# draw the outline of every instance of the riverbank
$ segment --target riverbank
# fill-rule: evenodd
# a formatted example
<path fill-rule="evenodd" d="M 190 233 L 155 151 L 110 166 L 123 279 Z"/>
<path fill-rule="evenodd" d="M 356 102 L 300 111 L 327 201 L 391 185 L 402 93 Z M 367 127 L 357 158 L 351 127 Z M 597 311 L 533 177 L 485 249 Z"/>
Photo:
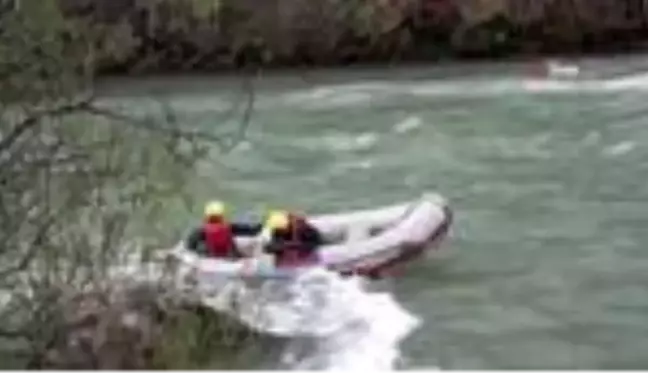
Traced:
<path fill-rule="evenodd" d="M 643 71 L 648 64 L 648 54 L 634 53 L 611 56 L 580 56 L 571 57 L 563 55 L 555 59 L 544 56 L 540 58 L 501 59 L 490 62 L 482 60 L 444 61 L 432 64 L 424 62 L 395 64 L 387 66 L 379 64 L 357 64 L 345 67 L 268 68 L 259 72 L 254 81 L 255 91 L 260 93 L 282 89 L 305 90 L 328 86 L 352 85 L 356 81 L 376 83 L 405 82 L 436 81 L 482 79 L 486 76 L 503 78 L 520 79 L 551 78 L 562 79 L 548 73 L 549 64 L 554 61 L 564 62 L 568 66 L 577 66 L 579 73 L 572 79 L 608 79 Z M 161 73 L 151 72 L 144 75 L 112 75 L 104 74 L 97 79 L 95 87 L 102 97 L 118 97 L 124 95 L 124 86 L 128 87 L 128 94 L 134 97 L 169 97 L 175 94 L 169 87 L 187 94 L 200 94 L 215 89 L 230 91 L 234 96 L 240 93 L 242 88 L 241 74 L 226 70 L 216 72 L 204 72 L 196 71 Z"/>
<path fill-rule="evenodd" d="M 320 0 L 316 2 L 299 0 L 223 0 L 219 1 L 197 0 L 125 0 L 110 2 L 71 0 L 59 0 L 64 17 L 102 27 L 100 46 L 111 50 L 95 60 L 97 72 L 105 74 L 141 74 L 198 71 L 203 72 L 227 71 L 246 66 L 261 66 L 267 68 L 323 67 L 404 63 L 438 63 L 442 61 L 485 59 L 530 59 L 548 55 L 563 55 L 625 53 L 636 50 L 645 50 L 648 40 L 648 7 L 644 3 L 631 0 L 600 0 L 587 2 L 579 0 L 500 0 L 496 1 L 474 0 L 462 2 L 447 0 L 357 0 L 350 1 Z"/>

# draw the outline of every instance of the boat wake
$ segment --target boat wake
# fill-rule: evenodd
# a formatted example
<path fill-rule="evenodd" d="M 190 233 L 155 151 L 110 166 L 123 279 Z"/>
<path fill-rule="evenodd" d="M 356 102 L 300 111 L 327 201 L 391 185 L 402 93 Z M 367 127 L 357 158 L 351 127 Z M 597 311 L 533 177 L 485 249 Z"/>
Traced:
<path fill-rule="evenodd" d="M 252 284 L 240 282 L 229 282 L 216 294 L 204 294 L 203 303 L 218 311 L 233 314 L 247 326 L 263 333 L 290 338 L 277 364 L 283 369 L 312 370 L 366 369 L 375 370 L 391 370 L 397 367 L 400 355 L 399 345 L 406 336 L 420 325 L 421 321 L 401 307 L 390 293 L 370 293 L 361 278 L 342 278 L 335 273 L 318 268 L 305 271 L 292 280 L 266 280 L 261 284 Z"/>

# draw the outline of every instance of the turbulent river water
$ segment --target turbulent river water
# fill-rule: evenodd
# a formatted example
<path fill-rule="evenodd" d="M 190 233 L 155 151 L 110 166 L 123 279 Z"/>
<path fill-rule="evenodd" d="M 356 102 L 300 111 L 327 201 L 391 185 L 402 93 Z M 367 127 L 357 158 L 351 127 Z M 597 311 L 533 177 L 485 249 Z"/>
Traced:
<path fill-rule="evenodd" d="M 195 180 L 187 180 L 198 201 L 217 196 L 228 200 L 239 211 L 267 206 L 288 206 L 315 213 L 367 207 L 415 198 L 424 191 L 435 190 L 449 199 L 457 217 L 450 236 L 435 257 L 415 263 L 402 275 L 381 285 L 404 310 L 399 314 L 375 315 L 374 325 L 397 324 L 408 313 L 419 322 L 397 346 L 402 368 L 438 367 L 442 369 L 571 368 L 648 368 L 648 179 L 648 58 L 639 57 L 579 61 L 582 71 L 577 81 L 552 81 L 530 75 L 529 65 L 509 63 L 387 69 L 360 69 L 266 74 L 257 83 L 257 101 L 245 142 L 227 155 L 214 155 Z M 237 100 L 238 81 L 235 77 L 191 77 L 109 80 L 104 88 L 107 99 L 133 108 L 150 107 L 152 98 L 168 100 L 186 123 L 217 132 L 236 129 L 236 121 L 222 123 L 220 113 Z M 368 348 L 355 352 L 357 356 L 377 352 Z M 191 216 L 180 217 L 189 224 Z"/>

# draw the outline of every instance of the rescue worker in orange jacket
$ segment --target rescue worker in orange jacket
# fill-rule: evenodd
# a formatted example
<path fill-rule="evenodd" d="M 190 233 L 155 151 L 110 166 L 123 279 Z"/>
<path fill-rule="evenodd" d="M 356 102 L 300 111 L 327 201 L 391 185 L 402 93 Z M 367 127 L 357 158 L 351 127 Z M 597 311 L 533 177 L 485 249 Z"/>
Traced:
<path fill-rule="evenodd" d="M 265 250 L 268 253 L 274 254 L 276 266 L 291 266 L 316 262 L 318 259 L 317 250 L 319 246 L 323 244 L 323 239 L 320 232 L 302 216 L 284 211 L 272 211 L 269 215 L 265 225 L 263 233 L 266 241 Z"/>

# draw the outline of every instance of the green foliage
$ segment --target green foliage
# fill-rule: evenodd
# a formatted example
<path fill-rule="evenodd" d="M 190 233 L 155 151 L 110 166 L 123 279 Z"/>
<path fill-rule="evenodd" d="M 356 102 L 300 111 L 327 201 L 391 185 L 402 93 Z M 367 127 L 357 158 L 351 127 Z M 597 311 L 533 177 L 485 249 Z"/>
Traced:
<path fill-rule="evenodd" d="M 218 14 L 222 5 L 221 0 L 190 0 L 193 11 L 194 16 L 201 18 L 205 18 L 212 14 Z"/>
<path fill-rule="evenodd" d="M 132 264 L 132 254 L 168 247 L 178 240 L 183 227 L 173 224 L 171 216 L 179 211 L 192 209 L 192 195 L 185 182 L 195 176 L 195 167 L 218 142 L 218 136 L 190 132 L 166 104 L 143 115 L 97 102 L 94 96 L 94 76 L 96 64 L 104 57 L 119 58 L 118 52 L 132 47 L 128 38 L 116 37 L 114 31 L 125 24 L 96 24 L 89 18 L 65 18 L 54 1 L 23 0 L 19 10 L 1 15 L 0 62 L 0 221 L 0 293 L 11 296 L 0 308 L 0 335 L 9 341 L 0 344 L 0 355 L 16 356 L 12 363 L 22 367 L 56 355 L 50 342 L 74 333 L 74 328 L 62 324 L 61 307 L 82 307 L 69 302 L 61 294 L 85 294 L 89 291 L 108 292 L 119 265 Z M 165 341 L 186 345 L 192 358 L 202 346 L 193 344 L 193 337 L 204 332 L 205 324 L 192 323 L 191 315 L 185 313 L 181 330 L 170 324 Z M 106 343 L 95 351 L 97 359 L 107 361 L 124 351 Z M 224 335 L 211 333 L 211 350 L 218 350 Z M 105 310 L 94 310 L 99 314 L 106 314 L 111 323 L 119 318 Z M 162 360 L 177 361 L 174 356 L 158 356 Z M 100 324 L 91 335 L 102 335 Z M 59 362 L 53 366 L 71 366 L 69 362 Z M 68 313 L 82 313 L 88 310 L 74 309 Z M 130 333 L 118 332 L 119 339 Z"/>
<path fill-rule="evenodd" d="M 165 323 L 165 331 L 155 355 L 154 368 L 159 369 L 239 369 L 249 367 L 252 362 L 248 360 L 263 351 L 259 343 L 259 336 L 230 317 L 222 315 L 216 315 L 212 310 L 201 308 L 189 308 L 171 316 Z"/>
<path fill-rule="evenodd" d="M 26 102 L 37 103 L 68 95 L 78 89 L 79 82 L 77 78 L 76 63 L 79 59 L 79 55 L 69 54 L 60 36 L 66 31 L 67 27 L 56 8 L 52 8 L 50 2 L 44 2 L 42 7 L 37 6 L 33 0 L 25 1 L 20 10 L 3 15 L 3 31 L 0 35 L 0 79 L 3 88 L 0 93 L 0 101 L 4 104 L 19 102 Z"/>

